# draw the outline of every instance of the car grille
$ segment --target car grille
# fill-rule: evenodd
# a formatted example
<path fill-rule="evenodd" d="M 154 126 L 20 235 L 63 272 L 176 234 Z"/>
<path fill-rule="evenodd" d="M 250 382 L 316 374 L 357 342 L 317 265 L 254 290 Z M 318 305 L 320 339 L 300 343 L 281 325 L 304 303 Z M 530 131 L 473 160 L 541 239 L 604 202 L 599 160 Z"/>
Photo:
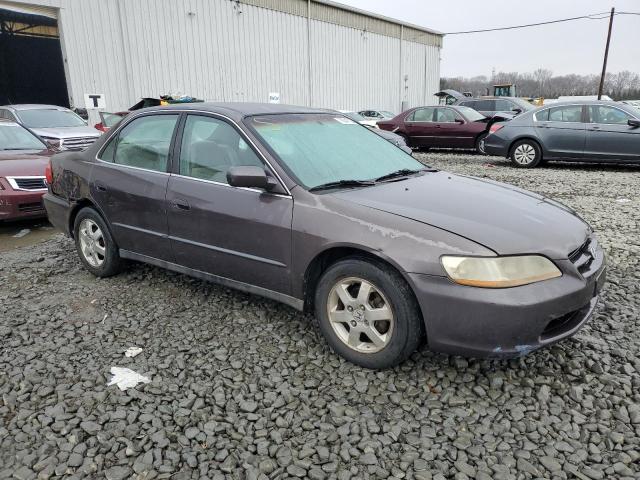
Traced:
<path fill-rule="evenodd" d="M 82 150 L 86 148 L 96 141 L 98 137 L 91 136 L 87 137 L 83 137 L 67 138 L 63 139 L 63 143 L 62 144 L 63 148 L 71 150 Z"/>
<path fill-rule="evenodd" d="M 35 212 L 39 212 L 44 210 L 44 207 L 42 202 L 34 202 L 30 203 L 19 204 L 17 209 L 21 212 L 30 213 Z"/>
<path fill-rule="evenodd" d="M 583 276 L 588 276 L 591 272 L 591 267 L 594 261 L 598 245 L 596 238 L 590 238 L 577 249 L 569 254 L 569 259 Z"/>
<path fill-rule="evenodd" d="M 46 181 L 44 176 L 31 176 L 29 177 L 7 177 L 7 179 L 12 188 L 16 190 L 22 190 L 31 191 L 46 190 L 47 188 Z"/>

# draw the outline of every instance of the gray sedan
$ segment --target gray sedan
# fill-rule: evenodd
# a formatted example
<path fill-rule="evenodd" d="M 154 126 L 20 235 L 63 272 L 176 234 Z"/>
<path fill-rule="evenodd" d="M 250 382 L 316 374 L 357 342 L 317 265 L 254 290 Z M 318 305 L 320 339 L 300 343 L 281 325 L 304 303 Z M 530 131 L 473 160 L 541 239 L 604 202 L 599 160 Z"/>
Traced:
<path fill-rule="evenodd" d="M 425 166 L 375 133 L 335 112 L 299 107 L 247 103 L 181 105 L 145 109 L 132 113 L 86 151 L 56 154 L 47 171 L 49 190 L 44 200 L 51 223 L 74 238 L 80 259 L 89 272 L 102 278 L 118 273 L 125 260 L 140 261 L 266 297 L 315 314 L 317 325 L 331 347 L 350 361 L 369 368 L 386 368 L 404 361 L 424 339 L 432 350 L 477 356 L 511 356 L 524 354 L 572 335 L 592 316 L 605 276 L 604 255 L 590 227 L 571 210 L 550 199 L 506 185 L 438 171 Z"/>
<path fill-rule="evenodd" d="M 492 126 L 489 134 L 484 141 L 484 151 L 488 154 L 509 157 L 516 167 L 532 168 L 547 160 L 618 162 L 640 162 L 640 111 L 630 106 L 614 102 L 596 101 L 556 103 L 522 114 L 509 122 Z"/>

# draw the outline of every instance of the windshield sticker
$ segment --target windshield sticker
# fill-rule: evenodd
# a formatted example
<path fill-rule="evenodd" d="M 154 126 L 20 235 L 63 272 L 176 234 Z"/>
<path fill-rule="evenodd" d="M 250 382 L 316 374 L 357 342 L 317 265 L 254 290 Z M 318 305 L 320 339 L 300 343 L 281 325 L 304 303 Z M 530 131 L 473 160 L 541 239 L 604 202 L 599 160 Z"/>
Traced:
<path fill-rule="evenodd" d="M 357 123 L 350 119 L 342 117 L 334 117 L 334 119 L 340 123 L 345 124 L 354 124 Z"/>

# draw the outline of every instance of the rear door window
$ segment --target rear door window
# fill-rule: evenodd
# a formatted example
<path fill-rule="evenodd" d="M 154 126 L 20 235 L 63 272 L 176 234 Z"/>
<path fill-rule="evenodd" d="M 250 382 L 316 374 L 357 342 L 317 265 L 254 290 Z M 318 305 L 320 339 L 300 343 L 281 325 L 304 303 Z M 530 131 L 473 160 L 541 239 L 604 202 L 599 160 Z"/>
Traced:
<path fill-rule="evenodd" d="M 549 117 L 549 109 L 546 109 L 539 111 L 534 114 L 535 120 L 541 122 L 548 121 Z"/>
<path fill-rule="evenodd" d="M 409 117 L 409 121 L 416 122 L 433 122 L 434 114 L 434 108 L 430 107 L 428 108 L 420 108 L 414 111 Z"/>
<path fill-rule="evenodd" d="M 582 120 L 582 105 L 572 105 L 570 106 L 554 107 L 549 110 L 549 121 L 561 122 L 565 122 L 580 123 Z"/>
<path fill-rule="evenodd" d="M 122 165 L 160 172 L 166 172 L 170 146 L 179 115 L 150 115 L 138 118 L 126 125 L 109 143 L 100 156 L 101 160 L 111 162 Z"/>

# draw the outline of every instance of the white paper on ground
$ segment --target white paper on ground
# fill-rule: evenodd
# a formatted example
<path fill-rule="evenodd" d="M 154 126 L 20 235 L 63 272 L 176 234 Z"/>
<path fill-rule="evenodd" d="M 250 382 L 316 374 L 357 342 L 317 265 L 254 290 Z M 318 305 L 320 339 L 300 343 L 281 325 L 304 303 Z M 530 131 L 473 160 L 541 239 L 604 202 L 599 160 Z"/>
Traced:
<path fill-rule="evenodd" d="M 126 357 L 134 357 L 138 355 L 142 352 L 143 349 L 139 347 L 129 347 L 124 353 Z"/>
<path fill-rule="evenodd" d="M 107 386 L 116 385 L 123 391 L 129 388 L 133 388 L 140 383 L 150 383 L 150 379 L 130 369 L 122 367 L 111 367 L 110 371 L 113 376 Z"/>
<path fill-rule="evenodd" d="M 620 198 L 616 199 L 616 202 L 621 203 L 627 203 L 631 202 L 631 200 L 626 198 Z"/>
<path fill-rule="evenodd" d="M 25 236 L 31 232 L 31 230 L 29 229 L 21 229 L 17 234 L 13 235 L 13 238 L 21 238 Z"/>

